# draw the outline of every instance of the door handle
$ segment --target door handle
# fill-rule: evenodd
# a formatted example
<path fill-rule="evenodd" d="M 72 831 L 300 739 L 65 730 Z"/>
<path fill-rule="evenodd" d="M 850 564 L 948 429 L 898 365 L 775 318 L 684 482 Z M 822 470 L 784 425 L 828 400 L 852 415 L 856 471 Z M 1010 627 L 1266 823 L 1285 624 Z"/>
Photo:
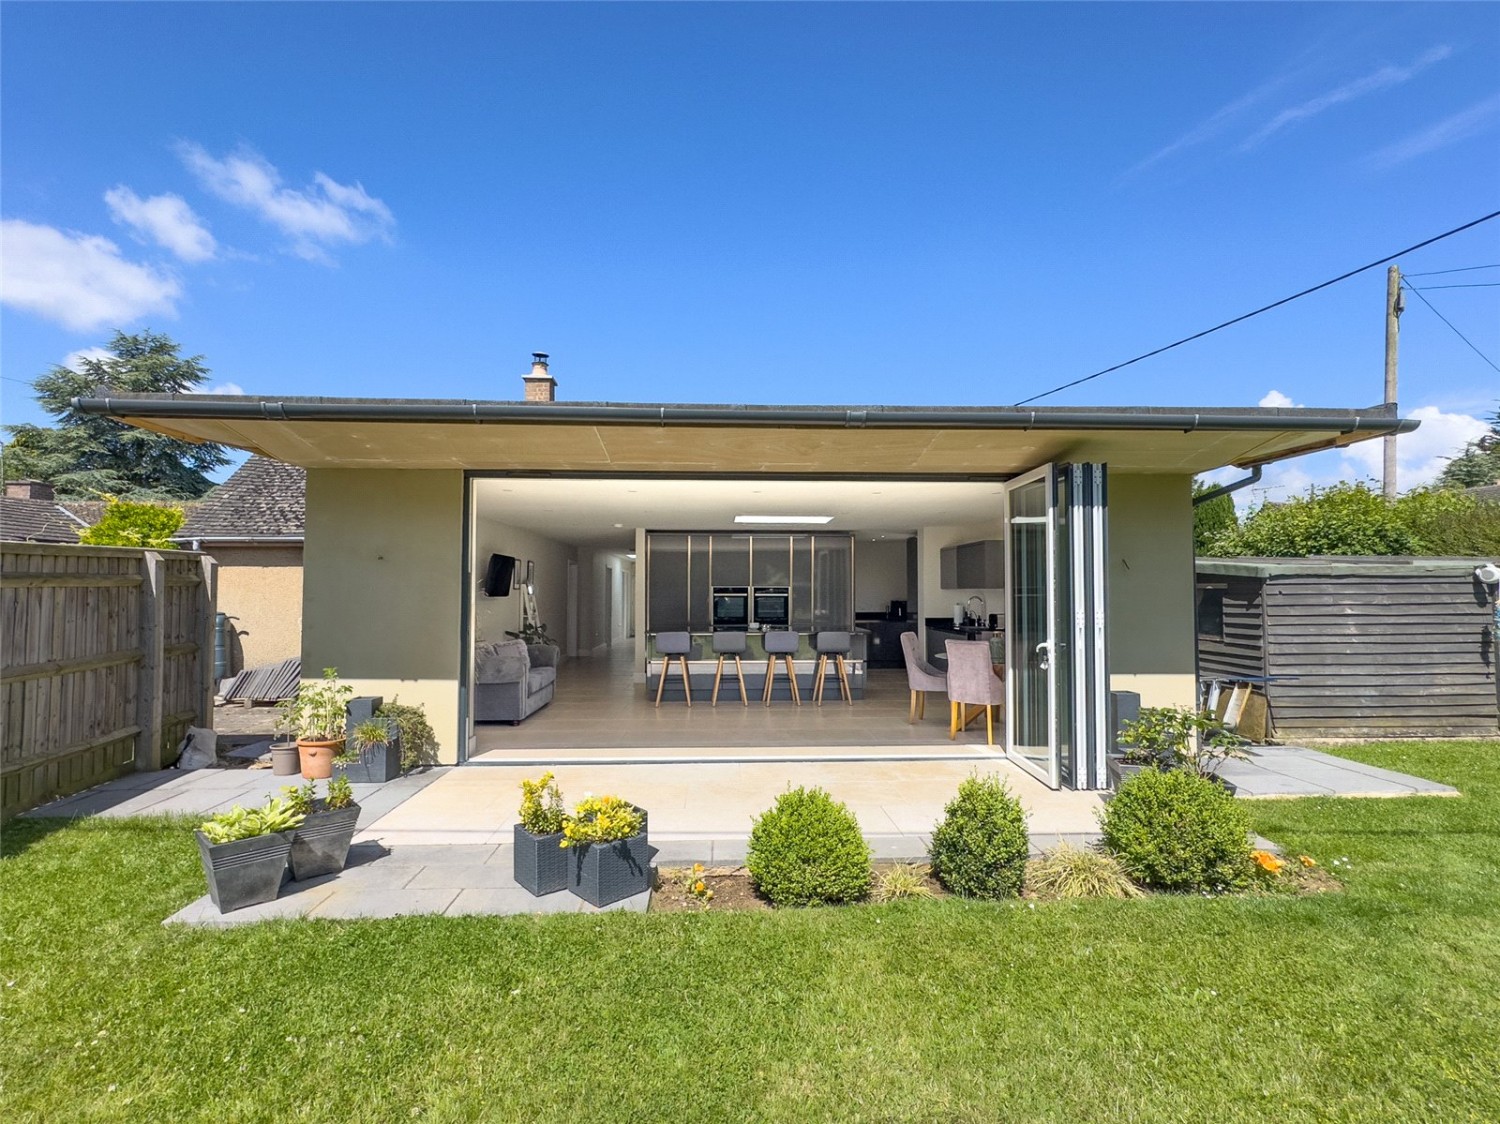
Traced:
<path fill-rule="evenodd" d="M 1037 644 L 1035 648 L 1035 652 L 1038 658 L 1038 665 L 1040 670 L 1045 671 L 1050 670 L 1050 657 L 1051 647 L 1050 643 L 1045 641 Z"/>

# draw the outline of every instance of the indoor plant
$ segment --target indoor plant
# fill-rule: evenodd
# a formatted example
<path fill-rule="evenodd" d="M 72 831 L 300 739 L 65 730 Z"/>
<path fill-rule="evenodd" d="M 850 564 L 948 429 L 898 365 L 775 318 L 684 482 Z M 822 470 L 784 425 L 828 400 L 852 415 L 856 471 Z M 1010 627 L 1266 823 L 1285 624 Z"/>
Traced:
<path fill-rule="evenodd" d="M 285 787 L 287 802 L 304 818 L 292 836 L 289 859 L 293 880 L 301 880 L 336 873 L 344 868 L 361 809 L 354 799 L 348 778 L 338 777 L 328 780 L 325 799 L 317 799 L 315 782 L 310 782 L 300 788 Z"/>
<path fill-rule="evenodd" d="M 647 813 L 642 809 L 616 796 L 588 796 L 569 814 L 563 817 L 561 848 L 573 850 L 569 886 L 573 893 L 595 906 L 603 906 L 649 890 L 651 878 L 651 860 L 656 851 L 647 843 Z"/>
<path fill-rule="evenodd" d="M 302 822 L 303 817 L 290 802 L 271 798 L 264 807 L 248 810 L 238 805 L 203 822 L 195 832 L 211 899 L 221 913 L 276 899 L 292 845 L 292 833 Z"/>
<path fill-rule="evenodd" d="M 562 797 L 552 772 L 548 771 L 536 780 L 521 780 L 523 796 L 519 812 L 521 821 L 514 825 L 514 878 L 521 887 L 538 896 L 562 890 L 568 887 L 567 857 L 562 850 L 564 813 Z"/>
<path fill-rule="evenodd" d="M 376 716 L 359 722 L 349 731 L 344 750 L 334 758 L 335 773 L 354 783 L 384 783 L 400 776 L 402 761 L 400 726 L 394 718 L 380 716 Z"/>
<path fill-rule="evenodd" d="M 333 760 L 344 745 L 347 705 L 353 693 L 352 688 L 341 683 L 334 668 L 325 668 L 322 680 L 302 682 L 294 694 L 281 704 L 282 716 L 296 736 L 303 777 L 307 779 L 326 779 L 332 776 Z"/>

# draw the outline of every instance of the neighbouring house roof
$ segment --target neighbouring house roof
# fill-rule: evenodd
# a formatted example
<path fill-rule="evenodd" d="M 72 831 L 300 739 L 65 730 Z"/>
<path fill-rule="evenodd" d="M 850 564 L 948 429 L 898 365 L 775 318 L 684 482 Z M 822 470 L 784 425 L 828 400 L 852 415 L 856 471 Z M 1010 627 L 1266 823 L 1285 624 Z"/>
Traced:
<path fill-rule="evenodd" d="M 189 509 L 186 521 L 174 538 L 179 541 L 213 542 L 262 540 L 300 541 L 304 538 L 306 473 L 304 468 L 253 454 L 238 470 Z"/>
<path fill-rule="evenodd" d="M 1274 408 L 783 406 L 306 398 L 110 393 L 107 397 L 74 399 L 74 408 L 187 439 L 218 442 L 307 467 L 458 469 L 600 473 L 656 472 L 698 474 L 759 472 L 893 475 L 1014 474 L 1050 461 L 1097 461 L 1126 472 L 1198 473 L 1229 465 L 1250 466 L 1416 428 L 1389 404 L 1358 410 Z"/>
<path fill-rule="evenodd" d="M 1480 502 L 1500 502 L 1500 483 L 1473 487 L 1464 490 Z"/>
<path fill-rule="evenodd" d="M 87 528 L 90 523 L 71 514 L 66 508 L 54 501 L 0 495 L 0 539 L 13 542 L 78 543 L 78 532 Z"/>

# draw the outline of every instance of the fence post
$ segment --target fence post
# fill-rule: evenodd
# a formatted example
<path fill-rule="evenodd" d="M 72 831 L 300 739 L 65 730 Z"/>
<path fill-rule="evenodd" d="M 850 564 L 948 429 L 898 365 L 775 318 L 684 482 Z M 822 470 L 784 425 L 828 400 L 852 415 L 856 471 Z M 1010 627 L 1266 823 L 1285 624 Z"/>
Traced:
<path fill-rule="evenodd" d="M 203 690 L 201 720 L 199 725 L 212 729 L 214 722 L 214 700 L 217 686 L 215 677 L 216 647 L 217 560 L 205 554 L 200 557 L 202 580 L 198 607 L 199 617 L 198 641 Z"/>
<path fill-rule="evenodd" d="M 142 558 L 142 578 L 140 606 L 140 636 L 143 655 L 137 699 L 137 723 L 141 729 L 137 737 L 135 764 L 137 771 L 154 771 L 162 768 L 165 612 L 166 595 L 164 558 L 159 552 L 145 551 Z"/>

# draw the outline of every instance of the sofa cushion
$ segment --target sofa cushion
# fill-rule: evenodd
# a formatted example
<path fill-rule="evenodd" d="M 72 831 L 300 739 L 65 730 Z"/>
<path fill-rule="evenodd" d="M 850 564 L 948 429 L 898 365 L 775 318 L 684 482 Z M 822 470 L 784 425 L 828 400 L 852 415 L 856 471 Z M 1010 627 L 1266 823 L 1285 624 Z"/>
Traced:
<path fill-rule="evenodd" d="M 552 667 L 531 668 L 528 674 L 528 694 L 534 694 L 555 682 L 556 674 L 556 669 Z"/>
<path fill-rule="evenodd" d="M 521 640 L 509 640 L 501 642 L 482 644 L 476 648 L 476 683 L 490 683 L 520 682 L 527 679 L 530 663 L 526 645 Z"/>

